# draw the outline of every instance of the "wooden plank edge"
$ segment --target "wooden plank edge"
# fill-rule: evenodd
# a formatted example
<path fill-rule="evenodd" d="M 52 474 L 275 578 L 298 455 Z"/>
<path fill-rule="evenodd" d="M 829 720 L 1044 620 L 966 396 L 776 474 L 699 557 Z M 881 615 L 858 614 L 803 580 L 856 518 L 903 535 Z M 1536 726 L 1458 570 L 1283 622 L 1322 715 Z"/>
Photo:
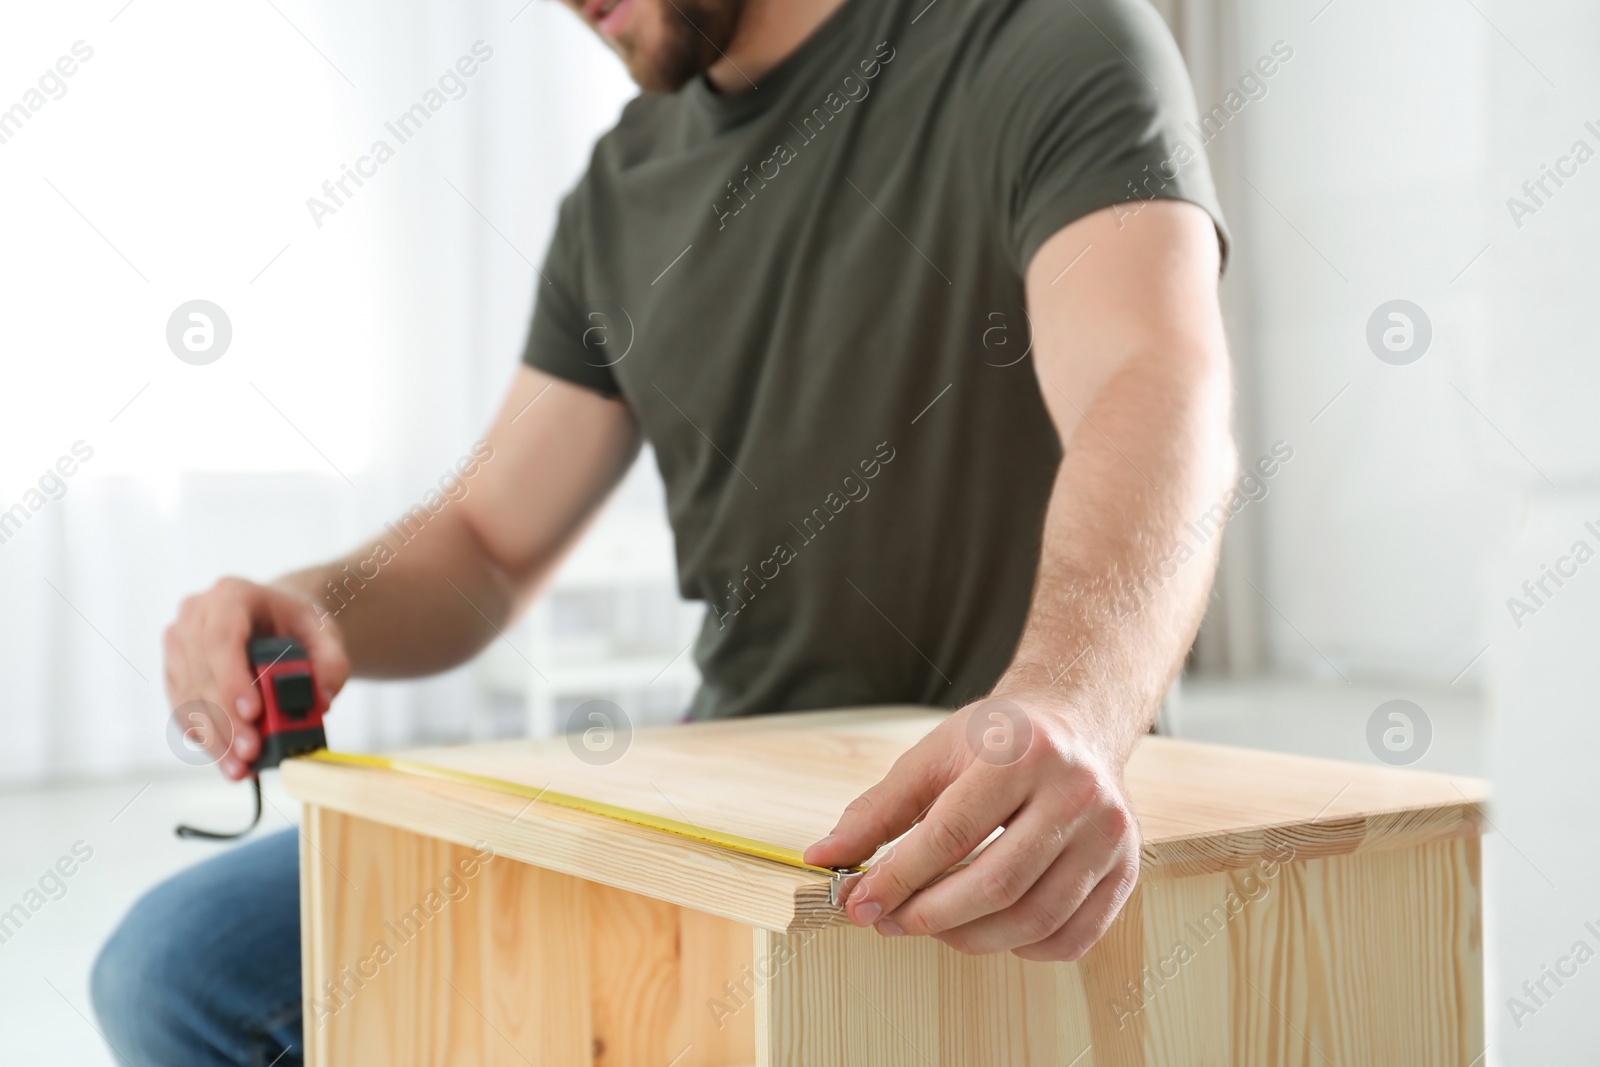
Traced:
<path fill-rule="evenodd" d="M 521 798 L 381 769 L 287 760 L 281 769 L 285 789 L 301 802 L 473 848 L 486 843 L 497 855 L 775 932 L 786 933 L 843 921 L 842 910 L 829 906 L 827 877 L 589 813 L 528 802 Z"/>
<path fill-rule="evenodd" d="M 1251 867 L 1263 862 L 1290 862 L 1363 852 L 1401 849 L 1448 839 L 1482 836 L 1487 821 L 1481 803 L 1467 802 L 1462 804 L 1404 809 L 1355 817 L 1269 826 L 1221 835 L 1205 834 L 1144 845 L 1140 864 L 1144 876 L 1176 877 L 1223 872 Z"/>

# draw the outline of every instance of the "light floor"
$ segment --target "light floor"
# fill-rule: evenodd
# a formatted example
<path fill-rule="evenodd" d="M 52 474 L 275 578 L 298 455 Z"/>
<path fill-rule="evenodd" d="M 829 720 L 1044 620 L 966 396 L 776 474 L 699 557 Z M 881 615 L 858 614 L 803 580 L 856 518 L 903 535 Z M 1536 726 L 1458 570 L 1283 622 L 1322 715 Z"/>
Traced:
<path fill-rule="evenodd" d="M 107 1065 L 113 1063 L 94 1025 L 86 978 L 96 950 L 127 908 L 143 891 L 174 872 L 227 846 L 178 840 L 171 830 L 181 820 L 222 830 L 244 822 L 250 806 L 246 787 L 225 782 L 208 770 L 196 770 L 181 777 L 0 792 L 0 912 L 19 900 L 79 840 L 93 850 L 93 857 L 66 881 L 66 893 L 46 904 L 0 948 L 0 1040 L 6 1065 Z M 1186 686 L 1178 706 L 1177 734 L 1196 739 L 1375 763 L 1366 743 L 1366 721 L 1378 704 L 1395 697 L 1411 699 L 1425 710 L 1433 725 L 1433 745 L 1415 765 L 1418 769 L 1484 775 L 1485 716 L 1474 696 L 1450 691 L 1263 681 L 1239 684 Z M 289 826 L 299 811 L 269 774 L 263 830 Z"/>
<path fill-rule="evenodd" d="M 0 949 L 0 1062 L 31 1067 L 107 1065 L 114 1063 L 96 1027 L 89 1001 L 88 973 L 98 948 L 133 901 L 147 889 L 182 868 L 216 853 L 228 845 L 179 840 L 172 831 L 179 821 L 224 831 L 244 825 L 251 810 L 248 786 L 225 782 L 215 771 L 197 768 L 184 776 L 0 793 L 0 912 L 18 902 L 62 856 L 68 856 L 79 841 L 93 853 L 65 883 L 65 893 L 47 902 Z M 299 810 L 269 773 L 261 831 L 289 826 Z"/>

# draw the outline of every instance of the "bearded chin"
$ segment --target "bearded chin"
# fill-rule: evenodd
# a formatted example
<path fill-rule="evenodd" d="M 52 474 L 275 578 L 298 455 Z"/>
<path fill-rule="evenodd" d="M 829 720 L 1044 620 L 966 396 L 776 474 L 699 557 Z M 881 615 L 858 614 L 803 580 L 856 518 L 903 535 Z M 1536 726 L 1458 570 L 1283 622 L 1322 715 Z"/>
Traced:
<path fill-rule="evenodd" d="M 705 71 L 719 58 L 731 40 L 744 6 L 744 0 L 672 0 L 666 7 L 662 40 L 652 54 L 641 54 L 636 41 L 618 41 L 630 74 L 642 89 L 653 92 L 674 92 Z"/>

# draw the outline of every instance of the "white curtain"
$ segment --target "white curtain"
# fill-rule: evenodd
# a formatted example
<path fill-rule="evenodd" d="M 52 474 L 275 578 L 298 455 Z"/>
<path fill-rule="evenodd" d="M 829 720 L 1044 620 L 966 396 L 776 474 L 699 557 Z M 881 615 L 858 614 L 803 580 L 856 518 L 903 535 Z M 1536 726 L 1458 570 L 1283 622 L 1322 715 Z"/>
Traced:
<path fill-rule="evenodd" d="M 32 4 L 0 15 L 0 69 L 28 115 L 0 129 L 0 191 L 8 208 L 0 296 L 5 405 L 0 420 L 0 510 L 20 506 L 0 531 L 0 783 L 176 768 L 166 741 L 160 634 L 181 596 L 229 572 L 259 579 L 341 552 L 419 499 L 479 435 L 514 369 L 557 199 L 583 169 L 591 143 L 633 91 L 621 69 L 569 14 L 553 4 L 482 0 L 445 4 L 281 0 L 238 5 L 113 0 L 90 11 Z M 419 685 L 354 685 L 329 719 L 334 743 L 356 746 L 460 735 L 486 698 L 467 668 Z M 230 347 L 210 365 L 182 363 L 167 346 L 167 321 L 179 305 L 200 298 L 218 305 L 232 324 Z M 428 114 L 402 143 L 388 125 L 419 103 Z M 368 175 L 331 198 L 347 166 Z M 393 156 L 371 161 L 375 141 L 387 141 Z"/>

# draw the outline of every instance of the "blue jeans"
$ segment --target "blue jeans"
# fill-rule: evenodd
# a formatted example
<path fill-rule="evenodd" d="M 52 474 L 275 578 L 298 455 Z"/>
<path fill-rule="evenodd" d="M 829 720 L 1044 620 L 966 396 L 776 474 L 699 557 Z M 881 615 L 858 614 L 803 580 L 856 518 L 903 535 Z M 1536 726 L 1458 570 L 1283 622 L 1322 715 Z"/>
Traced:
<path fill-rule="evenodd" d="M 129 1067 L 298 1067 L 302 1062 L 301 973 L 297 831 L 287 830 L 231 849 L 192 867 L 153 889 L 135 904 L 99 954 L 91 977 L 92 1004 L 119 1062 Z"/>

